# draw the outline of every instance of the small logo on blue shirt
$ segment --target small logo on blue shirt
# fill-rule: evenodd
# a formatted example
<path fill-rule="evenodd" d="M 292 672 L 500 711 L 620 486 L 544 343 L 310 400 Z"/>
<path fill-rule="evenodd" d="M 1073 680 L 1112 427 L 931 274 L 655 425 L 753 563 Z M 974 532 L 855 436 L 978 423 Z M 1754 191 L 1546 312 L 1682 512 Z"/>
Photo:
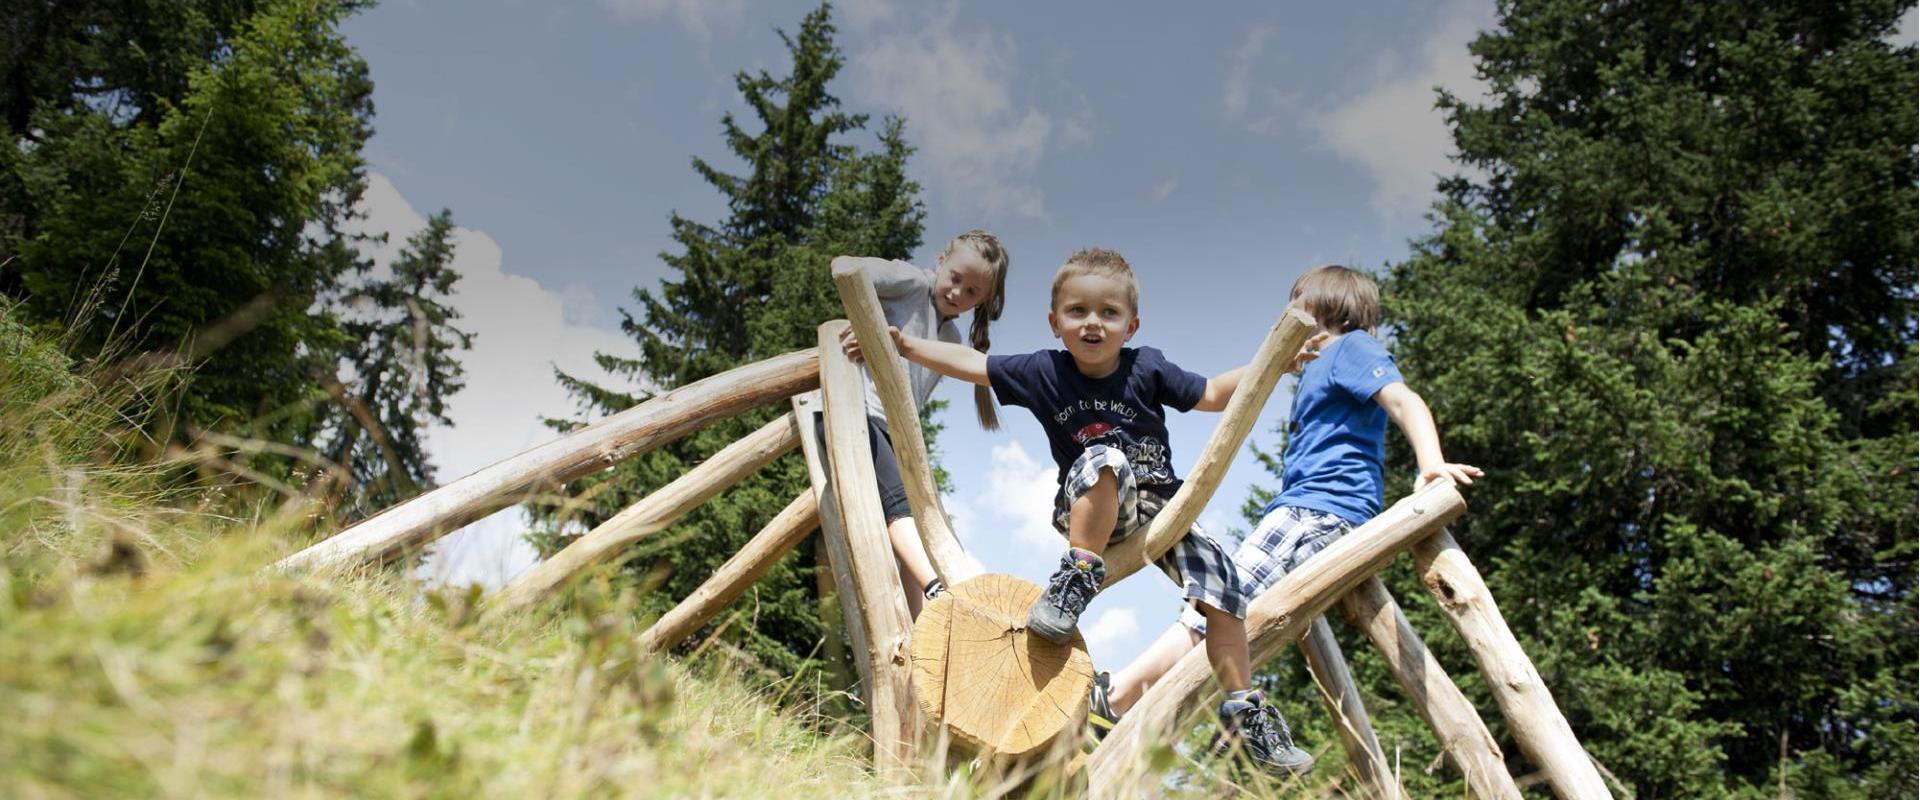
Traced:
<path fill-rule="evenodd" d="M 1372 371 L 1373 377 L 1377 378 L 1382 377 L 1385 373 L 1384 367 L 1380 367 L 1376 366 Z"/>

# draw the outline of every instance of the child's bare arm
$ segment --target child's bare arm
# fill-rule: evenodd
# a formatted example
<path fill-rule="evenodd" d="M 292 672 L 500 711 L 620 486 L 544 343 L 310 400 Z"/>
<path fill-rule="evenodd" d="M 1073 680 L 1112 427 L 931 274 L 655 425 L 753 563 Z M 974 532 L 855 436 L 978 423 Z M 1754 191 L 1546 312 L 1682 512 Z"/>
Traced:
<path fill-rule="evenodd" d="M 895 327 L 889 326 L 888 330 L 894 341 L 897 351 L 905 358 L 943 375 L 983 386 L 991 386 L 987 374 L 987 355 L 964 345 L 904 335 Z M 863 359 L 857 337 L 849 327 L 841 336 L 844 353 L 857 362 Z"/>
<path fill-rule="evenodd" d="M 1416 483 L 1416 490 L 1442 478 L 1456 483 L 1472 484 L 1472 478 L 1484 475 L 1481 469 L 1470 465 L 1447 463 L 1443 455 L 1436 426 L 1429 407 L 1421 397 L 1402 382 L 1395 382 L 1379 390 L 1373 398 L 1389 415 L 1407 438 L 1415 453 L 1420 473 Z"/>
<path fill-rule="evenodd" d="M 1239 384 L 1247 365 L 1243 365 L 1214 376 L 1207 381 L 1205 390 L 1199 401 L 1195 403 L 1194 410 L 1212 412 L 1224 411 Z"/>

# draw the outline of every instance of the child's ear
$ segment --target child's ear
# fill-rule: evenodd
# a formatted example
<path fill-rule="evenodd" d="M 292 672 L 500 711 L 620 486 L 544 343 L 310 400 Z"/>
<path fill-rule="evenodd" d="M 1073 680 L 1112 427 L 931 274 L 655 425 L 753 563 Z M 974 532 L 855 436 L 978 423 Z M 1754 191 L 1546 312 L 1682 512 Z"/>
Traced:
<path fill-rule="evenodd" d="M 1141 323 L 1140 317 L 1136 314 L 1130 318 L 1127 333 L 1129 338 L 1133 336 L 1137 331 Z"/>

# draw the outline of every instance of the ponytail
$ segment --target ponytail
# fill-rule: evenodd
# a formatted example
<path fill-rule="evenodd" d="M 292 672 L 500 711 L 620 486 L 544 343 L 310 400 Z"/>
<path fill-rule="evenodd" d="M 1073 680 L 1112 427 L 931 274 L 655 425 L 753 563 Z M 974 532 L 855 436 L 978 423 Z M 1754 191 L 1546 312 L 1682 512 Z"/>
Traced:
<path fill-rule="evenodd" d="M 945 253 L 951 253 L 955 247 L 963 243 L 971 246 L 994 271 L 994 285 L 990 297 L 973 309 L 968 342 L 977 351 L 984 353 L 990 348 L 989 328 L 999 318 L 1004 308 L 1006 277 L 1011 258 L 994 235 L 984 230 L 976 229 L 961 234 L 948 244 Z M 976 385 L 974 400 L 979 423 L 984 430 L 997 430 L 999 426 L 996 408 L 990 387 Z"/>

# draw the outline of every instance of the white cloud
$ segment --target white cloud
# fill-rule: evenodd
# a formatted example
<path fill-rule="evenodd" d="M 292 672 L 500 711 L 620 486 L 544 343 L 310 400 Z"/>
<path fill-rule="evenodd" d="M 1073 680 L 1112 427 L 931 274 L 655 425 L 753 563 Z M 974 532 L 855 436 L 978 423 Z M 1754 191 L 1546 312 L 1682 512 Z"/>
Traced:
<path fill-rule="evenodd" d="M 1243 117 L 1248 109 L 1253 67 L 1273 31 L 1270 27 L 1261 26 L 1249 31 L 1247 38 L 1234 52 L 1231 56 L 1223 93 L 1223 106 L 1229 119 L 1237 119 Z"/>
<path fill-rule="evenodd" d="M 865 31 L 892 18 L 896 9 L 891 0 L 839 0 L 834 7 L 852 30 Z"/>
<path fill-rule="evenodd" d="M 992 446 L 986 486 L 970 500 L 948 497 L 945 506 L 953 517 L 956 534 L 974 550 L 982 546 L 982 532 L 991 530 L 994 537 L 1004 536 L 1017 552 L 1030 555 L 1056 556 L 1063 550 L 1065 539 L 1052 527 L 1052 512 L 1057 484 L 1057 471 L 1051 463 L 1036 461 L 1016 440 Z"/>
<path fill-rule="evenodd" d="M 1099 613 L 1090 624 L 1082 628 L 1089 652 L 1109 652 L 1138 635 L 1140 628 L 1137 612 L 1130 608 L 1110 608 Z"/>
<path fill-rule="evenodd" d="M 454 267 L 462 276 L 449 303 L 463 315 L 455 324 L 474 335 L 473 348 L 459 356 L 467 374 L 464 388 L 447 399 L 453 426 L 430 428 L 425 443 L 442 483 L 456 479 L 555 436 L 537 421 L 541 415 L 566 416 L 573 410 L 569 399 L 552 378 L 552 367 L 600 380 L 606 377 L 591 360 L 595 350 L 628 352 L 634 345 L 616 330 L 570 322 L 591 315 L 568 307 L 567 299 L 532 279 L 504 271 L 501 247 L 482 231 L 456 227 Z M 518 509 L 507 509 L 442 540 L 429 554 L 423 572 L 440 580 L 456 583 L 481 582 L 495 587 L 534 561 L 534 551 L 519 538 L 525 527 Z M 409 236 L 426 222 L 383 174 L 371 174 L 362 207 L 369 216 L 360 225 L 363 232 L 389 234 L 386 246 L 368 249 L 378 269 L 384 269 Z"/>
<path fill-rule="evenodd" d="M 1017 51 L 1010 36 L 953 30 L 950 19 L 939 19 L 909 31 L 878 36 L 868 48 L 851 59 L 856 93 L 864 101 L 901 112 L 907 118 L 911 139 L 934 178 L 928 183 L 949 203 L 967 212 L 1012 213 L 1036 219 L 1046 218 L 1044 196 L 1032 176 L 1057 125 L 1053 117 L 1033 107 L 1015 103 L 1011 88 L 1017 70 Z M 1075 121 L 1075 136 L 1091 136 L 1089 123 Z"/>
<path fill-rule="evenodd" d="M 1483 88 L 1474 75 L 1473 59 L 1466 46 L 1479 30 L 1493 24 L 1493 5 L 1482 2 L 1455 2 L 1420 47 L 1417 56 L 1408 62 L 1384 56 L 1373 84 L 1345 101 L 1310 115 L 1310 126 L 1324 146 L 1341 158 L 1364 167 L 1372 179 L 1371 205 L 1381 216 L 1394 217 L 1422 211 L 1431 200 L 1437 176 L 1454 170 L 1448 158 L 1452 142 L 1440 111 L 1434 107 L 1436 85 L 1468 99 L 1483 97 Z"/>
<path fill-rule="evenodd" d="M 1903 47 L 1920 45 L 1920 8 L 1911 8 L 1904 13 L 1896 24 L 1895 32 L 1886 41 L 1894 47 Z"/>
<path fill-rule="evenodd" d="M 745 0 L 600 0 L 619 17 L 644 20 L 668 16 L 675 18 L 697 39 L 703 42 L 710 40 L 715 27 L 737 23 L 744 18 Z"/>
<path fill-rule="evenodd" d="M 1161 203 L 1177 189 L 1179 184 L 1179 177 L 1175 175 L 1168 178 L 1155 186 L 1152 192 L 1152 202 L 1157 205 Z"/>

